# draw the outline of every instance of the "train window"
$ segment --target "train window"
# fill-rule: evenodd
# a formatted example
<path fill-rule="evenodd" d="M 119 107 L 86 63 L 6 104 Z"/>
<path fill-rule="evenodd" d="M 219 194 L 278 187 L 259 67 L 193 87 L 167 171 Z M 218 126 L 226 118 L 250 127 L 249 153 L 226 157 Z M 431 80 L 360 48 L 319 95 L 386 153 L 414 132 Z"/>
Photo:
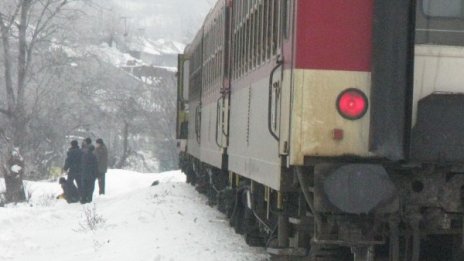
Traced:
<path fill-rule="evenodd" d="M 250 31 L 251 26 L 250 24 L 249 15 L 246 21 L 245 27 L 244 31 L 245 29 L 244 37 L 245 35 L 245 43 L 244 48 L 245 52 L 244 59 L 244 68 L 243 73 L 246 73 L 248 70 L 249 59 L 250 53 L 250 38 L 251 34 Z"/>
<path fill-rule="evenodd" d="M 255 68 L 258 64 L 258 52 L 259 26 L 259 20 L 258 9 L 255 9 L 254 14 L 254 32 L 253 36 L 254 40 L 253 61 L 253 65 Z"/>
<path fill-rule="evenodd" d="M 241 63 L 242 45 L 242 41 L 241 28 L 240 26 L 237 30 L 237 36 L 238 34 L 237 40 L 238 38 L 237 45 L 238 45 L 237 50 L 237 78 L 240 74 L 241 67 Z"/>
<path fill-rule="evenodd" d="M 251 49 L 250 63 L 250 67 L 251 69 L 255 67 L 254 61 L 255 55 L 255 41 L 256 29 L 255 31 L 256 16 L 253 10 L 252 9 L 251 16 L 251 45 L 250 49 Z"/>
<path fill-rule="evenodd" d="M 443 0 L 439 1 L 435 0 L 423 0 L 423 11 L 427 16 L 436 17 L 440 17 L 459 18 L 463 16 L 463 0 Z"/>
<path fill-rule="evenodd" d="M 273 18 L 274 16 L 273 23 L 272 49 L 272 53 L 274 56 L 277 52 L 280 37 L 278 36 L 280 35 L 279 28 L 280 20 L 279 9 L 279 5 L 280 1 L 274 1 L 274 11 Z"/>
<path fill-rule="evenodd" d="M 248 52 L 247 53 L 248 43 L 247 39 L 248 37 L 247 33 L 248 31 L 248 21 L 245 21 L 243 25 L 242 31 L 243 37 L 242 42 L 243 40 L 242 53 L 242 62 L 241 67 L 242 65 L 241 71 L 242 76 L 245 73 L 246 69 L 246 60 Z"/>
<path fill-rule="evenodd" d="M 268 24 L 269 16 L 269 0 L 264 0 L 264 4 L 263 9 L 264 14 L 262 38 L 262 46 L 263 50 L 262 55 L 262 60 L 265 61 L 266 61 L 267 47 Z"/>
<path fill-rule="evenodd" d="M 288 39 L 289 35 L 289 33 L 290 27 L 289 29 L 290 23 L 290 4 L 289 0 L 284 0 L 283 3 L 283 7 L 282 5 L 283 10 L 282 11 L 283 15 L 282 20 L 283 18 L 283 34 L 285 39 Z"/>
<path fill-rule="evenodd" d="M 241 42 L 240 61 L 240 75 L 243 75 L 245 68 L 246 47 L 246 28 L 247 24 L 244 20 L 241 29 L 240 28 L 241 33 Z"/>
<path fill-rule="evenodd" d="M 268 16 L 267 21 L 266 40 L 266 59 L 270 59 L 271 55 L 271 49 L 272 51 L 271 44 L 272 33 L 273 7 L 273 1 L 271 0 L 269 0 L 268 7 L 268 13 L 267 11 Z"/>
<path fill-rule="evenodd" d="M 240 76 L 243 75 L 244 67 L 245 47 L 245 28 L 246 24 L 242 24 L 241 28 L 240 29 L 240 46 L 239 57 L 240 61 L 239 66 L 239 74 Z"/>
<path fill-rule="evenodd" d="M 264 19 L 263 14 L 263 5 L 262 0 L 259 2 L 258 19 L 258 31 L 257 35 L 258 39 L 258 47 L 257 54 L 258 64 L 261 64 L 263 61 L 262 57 L 263 45 L 263 41 L 262 37 L 263 33 L 263 23 Z"/>
<path fill-rule="evenodd" d="M 238 77 L 238 73 L 239 51 L 239 43 L 240 45 L 239 39 L 239 35 L 237 31 L 236 31 L 235 35 L 234 52 L 234 60 L 235 58 L 234 65 L 234 69 L 233 67 L 234 73 L 234 77 L 236 78 Z"/>

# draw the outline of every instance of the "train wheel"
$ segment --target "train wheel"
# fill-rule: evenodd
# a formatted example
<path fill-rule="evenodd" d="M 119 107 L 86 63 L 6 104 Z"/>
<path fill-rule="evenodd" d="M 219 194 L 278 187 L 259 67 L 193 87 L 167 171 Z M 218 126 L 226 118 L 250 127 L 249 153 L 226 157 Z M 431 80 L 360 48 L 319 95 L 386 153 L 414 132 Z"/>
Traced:
<path fill-rule="evenodd" d="M 196 182 L 196 175 L 192 167 L 188 167 L 185 173 L 186 175 L 186 182 L 192 185 L 193 186 L 195 186 Z"/>
<path fill-rule="evenodd" d="M 234 210 L 235 200 L 234 194 L 234 190 L 231 188 L 226 188 L 225 190 L 221 192 L 221 197 L 218 206 L 219 210 L 220 209 L 224 208 L 224 214 L 230 219 Z"/>
<path fill-rule="evenodd" d="M 234 229 L 236 233 L 240 234 L 244 234 L 244 214 L 245 206 L 243 205 L 243 201 L 241 200 L 244 190 L 243 186 L 237 190 L 235 197 L 235 202 L 232 213 L 230 219 L 230 223 L 231 225 Z"/>

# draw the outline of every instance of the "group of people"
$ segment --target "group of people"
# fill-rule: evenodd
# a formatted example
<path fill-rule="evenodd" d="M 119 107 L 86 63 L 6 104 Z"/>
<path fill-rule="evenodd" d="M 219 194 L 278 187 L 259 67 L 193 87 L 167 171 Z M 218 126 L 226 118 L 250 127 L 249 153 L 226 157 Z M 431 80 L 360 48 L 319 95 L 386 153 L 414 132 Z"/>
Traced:
<path fill-rule="evenodd" d="M 90 138 L 86 138 L 82 143 L 80 149 L 77 140 L 71 141 L 71 146 L 67 153 L 67 155 L 63 169 L 67 174 L 67 179 L 63 177 L 58 181 L 63 189 L 63 196 L 68 203 L 74 203 L 79 201 L 83 204 L 92 202 L 92 197 L 94 192 L 96 179 L 98 181 L 99 195 L 105 194 L 105 176 L 107 171 L 108 159 L 108 151 L 102 139 L 97 139 L 94 147 Z"/>

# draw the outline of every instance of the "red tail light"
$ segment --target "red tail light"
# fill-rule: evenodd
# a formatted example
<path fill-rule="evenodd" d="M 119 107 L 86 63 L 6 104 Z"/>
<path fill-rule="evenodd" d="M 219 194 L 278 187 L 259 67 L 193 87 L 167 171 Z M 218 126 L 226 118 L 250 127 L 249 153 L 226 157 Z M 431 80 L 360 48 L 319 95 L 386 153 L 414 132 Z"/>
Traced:
<path fill-rule="evenodd" d="M 363 92 L 359 90 L 354 88 L 349 88 L 351 89 L 347 89 L 340 94 L 337 99 L 337 109 L 341 116 L 345 118 L 350 120 L 354 120 L 359 119 L 364 116 L 367 111 L 368 107 L 368 101 L 367 97 Z"/>

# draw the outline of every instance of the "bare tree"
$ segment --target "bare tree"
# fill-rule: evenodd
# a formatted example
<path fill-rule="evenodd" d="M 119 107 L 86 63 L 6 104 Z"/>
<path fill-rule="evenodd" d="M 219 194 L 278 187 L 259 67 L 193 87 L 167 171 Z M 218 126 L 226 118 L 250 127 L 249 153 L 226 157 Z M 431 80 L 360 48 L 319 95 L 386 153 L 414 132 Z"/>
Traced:
<path fill-rule="evenodd" d="M 27 97 L 28 85 L 28 79 L 31 75 L 31 66 L 34 57 L 34 53 L 40 43 L 47 41 L 60 30 L 63 21 L 68 18 L 69 13 L 65 14 L 65 8 L 71 3 L 77 2 L 79 0 L 12 0 L 8 1 L 3 1 L 0 5 L 0 23 L 1 41 L 3 52 L 4 86 L 6 97 L 6 101 L 0 109 L 0 113 L 4 115 L 8 120 L 8 124 L 5 131 L 10 138 L 6 140 L 9 150 L 2 153 L 5 155 L 12 155 L 20 151 L 12 148 L 17 148 L 22 149 L 27 135 L 27 126 L 30 119 L 30 114 Z M 7 186 L 7 198 L 16 201 L 24 200 L 24 192 L 22 184 L 22 175 L 13 175 L 12 168 L 13 170 L 12 160 L 8 160 L 3 168 L 3 173 Z M 18 182 L 7 182 L 12 178 L 18 180 Z"/>

